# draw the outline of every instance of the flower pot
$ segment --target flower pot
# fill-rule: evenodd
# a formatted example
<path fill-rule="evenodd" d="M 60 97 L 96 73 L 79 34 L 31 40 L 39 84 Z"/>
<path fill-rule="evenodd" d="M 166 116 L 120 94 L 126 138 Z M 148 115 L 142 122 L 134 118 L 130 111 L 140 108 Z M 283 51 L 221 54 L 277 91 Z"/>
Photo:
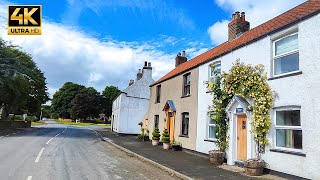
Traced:
<path fill-rule="evenodd" d="M 170 143 L 163 143 L 163 149 L 168 150 L 170 147 Z"/>
<path fill-rule="evenodd" d="M 152 144 L 153 146 L 157 146 L 159 144 L 159 140 L 152 140 Z"/>
<path fill-rule="evenodd" d="M 263 160 L 259 159 L 249 159 L 244 162 L 245 172 L 247 175 L 254 176 L 260 176 L 264 173 L 263 172 L 265 166 L 265 162 Z"/>
<path fill-rule="evenodd" d="M 215 165 L 222 165 L 224 161 L 225 153 L 226 152 L 222 152 L 217 150 L 212 150 L 210 151 L 209 152 L 209 158 L 211 163 Z"/>
<path fill-rule="evenodd" d="M 172 149 L 175 151 L 181 151 L 182 149 L 183 148 L 179 145 L 172 145 Z"/>

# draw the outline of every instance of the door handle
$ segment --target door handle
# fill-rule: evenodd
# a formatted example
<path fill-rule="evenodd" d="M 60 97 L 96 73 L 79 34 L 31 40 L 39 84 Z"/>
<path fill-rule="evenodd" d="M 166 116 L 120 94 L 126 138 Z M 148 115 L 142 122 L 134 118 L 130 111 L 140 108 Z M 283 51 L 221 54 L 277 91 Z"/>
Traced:
<path fill-rule="evenodd" d="M 239 137 L 237 135 L 237 140 L 239 140 Z"/>

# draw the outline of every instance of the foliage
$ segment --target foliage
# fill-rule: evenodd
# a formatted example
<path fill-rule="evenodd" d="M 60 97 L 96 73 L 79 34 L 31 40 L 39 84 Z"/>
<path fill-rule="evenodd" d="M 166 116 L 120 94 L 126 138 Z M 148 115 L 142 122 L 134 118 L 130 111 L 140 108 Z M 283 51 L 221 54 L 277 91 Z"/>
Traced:
<path fill-rule="evenodd" d="M 7 45 L 7 43 L 1 39 L 0 40 L 0 94 L 3 94 L 0 97 L 0 108 L 4 108 L 1 118 L 5 119 L 9 113 L 21 114 L 26 111 L 30 114 L 35 115 L 39 114 L 40 110 L 41 104 L 45 103 L 49 98 L 47 93 L 46 80 L 42 72 L 36 65 L 30 55 L 13 46 Z"/>
<path fill-rule="evenodd" d="M 267 82 L 267 74 L 265 73 L 263 74 L 265 68 L 261 64 L 256 66 L 250 65 L 246 65 L 237 60 L 231 68 L 229 73 L 223 73 L 222 76 L 223 87 L 224 92 L 229 98 L 235 95 L 239 95 L 247 99 L 253 99 L 253 106 L 248 107 L 252 110 L 252 121 L 251 119 L 252 128 L 251 133 L 255 134 L 254 135 L 254 139 L 257 143 L 258 147 L 268 145 L 268 140 L 265 135 L 267 134 L 271 125 L 269 112 L 271 107 L 273 103 L 273 99 L 271 90 Z M 260 156 L 260 152 L 258 149 L 258 159 Z"/>
<path fill-rule="evenodd" d="M 178 141 L 174 141 L 172 145 L 175 146 L 182 146 L 182 143 Z"/>
<path fill-rule="evenodd" d="M 117 87 L 113 86 L 107 86 L 102 93 L 103 98 L 102 101 L 102 102 L 104 109 L 102 109 L 102 113 L 106 114 L 107 117 L 112 115 L 112 104 L 114 100 L 120 93 L 121 92 Z"/>
<path fill-rule="evenodd" d="M 169 133 L 168 133 L 167 129 L 164 129 L 163 134 L 162 132 L 162 137 L 161 141 L 164 143 L 169 143 L 170 141 Z"/>
<path fill-rule="evenodd" d="M 157 127 L 153 129 L 155 130 L 152 132 L 152 139 L 155 140 L 159 140 L 160 138 L 160 132 L 158 128 Z"/>
<path fill-rule="evenodd" d="M 88 88 L 82 89 L 75 97 L 71 102 L 70 114 L 73 119 L 86 119 L 89 117 L 99 117 L 99 115 L 101 104 L 101 98 L 100 93 L 95 90 L 94 88 L 90 87 Z"/>
<path fill-rule="evenodd" d="M 50 118 L 51 116 L 51 106 L 47 105 L 42 105 L 41 109 L 42 107 L 42 117 L 45 117 Z"/>
<path fill-rule="evenodd" d="M 208 86 L 213 94 L 213 104 L 210 110 L 209 114 L 211 119 L 214 123 L 216 125 L 214 131 L 215 129 L 215 136 L 217 140 L 215 142 L 221 152 L 225 152 L 228 146 L 228 138 L 227 136 L 228 126 L 226 122 L 226 114 L 225 109 L 229 102 L 231 98 L 223 91 L 221 81 L 221 75 L 215 71 L 215 75 L 214 82 L 210 82 L 209 81 Z"/>
<path fill-rule="evenodd" d="M 72 101 L 75 97 L 81 90 L 85 89 L 85 87 L 81 85 L 70 82 L 66 82 L 53 96 L 51 107 L 51 108 L 54 113 L 58 113 L 59 117 L 67 118 L 71 118 L 70 111 L 70 110 L 72 106 Z"/>

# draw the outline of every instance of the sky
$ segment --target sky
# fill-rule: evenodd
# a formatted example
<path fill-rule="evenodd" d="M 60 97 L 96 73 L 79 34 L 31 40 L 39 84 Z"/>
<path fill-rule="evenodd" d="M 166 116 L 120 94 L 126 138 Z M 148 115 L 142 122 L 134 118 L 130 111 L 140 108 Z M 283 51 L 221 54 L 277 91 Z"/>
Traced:
<path fill-rule="evenodd" d="M 23 50 L 32 55 L 37 65 L 44 73 L 47 80 L 50 97 L 66 82 L 70 81 L 87 86 L 95 87 L 100 92 L 107 86 L 113 85 L 123 89 L 127 87 L 130 79 L 134 79 L 139 68 L 143 67 L 145 60 L 152 63 L 154 81 L 158 79 L 173 69 L 177 53 L 186 50 L 188 60 L 226 41 L 228 32 L 227 26 L 230 21 L 232 12 L 238 11 L 246 13 L 246 18 L 251 24 L 251 28 L 255 27 L 304 2 L 303 0 L 276 0 L 272 1 L 258 0 L 189 0 L 185 1 L 179 0 L 23 0 L 0 1 L 0 37 L 12 44 L 17 45 Z M 7 6 L 13 4 L 29 4 L 42 5 L 42 36 L 13 36 L 7 35 Z"/>

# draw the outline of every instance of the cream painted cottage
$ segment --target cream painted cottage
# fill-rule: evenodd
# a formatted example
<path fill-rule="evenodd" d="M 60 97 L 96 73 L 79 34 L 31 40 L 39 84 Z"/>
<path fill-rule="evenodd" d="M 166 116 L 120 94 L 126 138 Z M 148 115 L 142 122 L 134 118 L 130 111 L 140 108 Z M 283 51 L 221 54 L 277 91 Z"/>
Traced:
<path fill-rule="evenodd" d="M 170 72 L 151 85 L 151 93 L 149 109 L 147 114 L 149 121 L 149 127 L 159 126 L 161 131 L 164 128 L 171 128 L 170 135 L 171 141 L 178 140 L 182 142 L 184 148 L 207 154 L 209 150 L 216 149 L 214 128 L 215 124 L 211 122 L 208 112 L 212 103 L 212 95 L 207 88 L 206 81 L 210 81 L 215 77 L 211 70 L 214 68 L 220 71 L 228 72 L 234 62 L 238 59 L 246 64 L 263 64 L 268 77 L 268 83 L 274 95 L 274 104 L 270 112 L 272 125 L 267 136 L 269 143 L 265 148 L 265 153 L 261 156 L 267 163 L 267 168 L 274 171 L 305 178 L 318 179 L 320 175 L 320 135 L 319 131 L 320 125 L 320 85 L 320 0 L 310 0 L 250 30 L 250 23 L 246 21 L 244 13 L 237 12 L 232 15 L 232 21 L 228 24 L 229 34 L 228 41 L 188 61 L 183 61 Z M 226 158 L 229 165 L 239 164 L 246 159 L 255 157 L 256 145 L 250 132 L 251 126 L 251 115 L 247 108 L 253 102 L 240 96 L 235 96 L 230 102 L 226 110 L 229 127 L 228 131 L 229 141 Z M 175 105 L 175 109 L 170 109 L 169 102 Z"/>

